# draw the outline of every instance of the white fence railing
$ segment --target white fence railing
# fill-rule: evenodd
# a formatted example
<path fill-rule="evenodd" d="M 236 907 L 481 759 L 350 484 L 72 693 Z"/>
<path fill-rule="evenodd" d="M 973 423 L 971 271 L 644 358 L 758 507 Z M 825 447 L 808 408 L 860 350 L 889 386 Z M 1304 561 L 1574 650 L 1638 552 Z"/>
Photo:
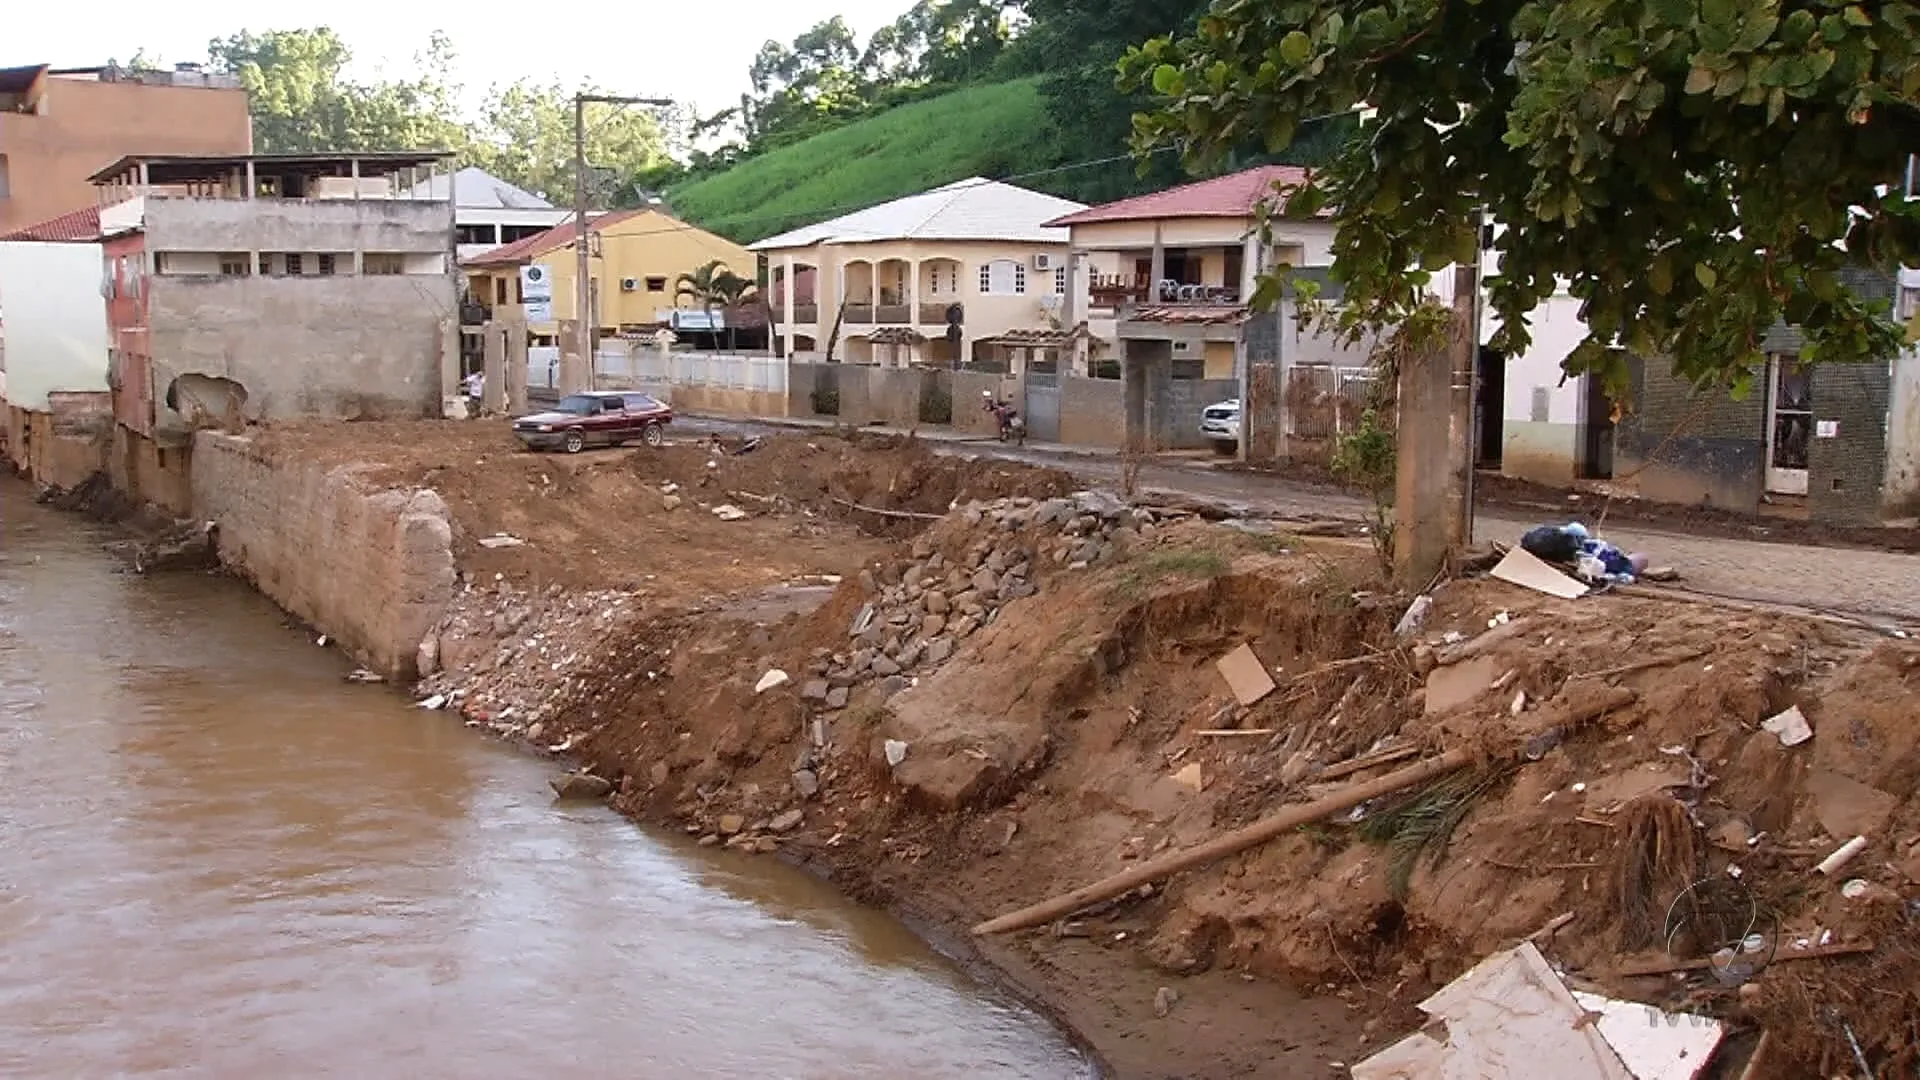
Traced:
<path fill-rule="evenodd" d="M 614 382 L 657 391 L 677 386 L 758 391 L 784 394 L 787 390 L 787 363 L 783 358 L 723 353 L 685 352 L 663 353 L 655 348 L 601 347 L 596 356 L 596 374 Z M 558 386 L 559 348 L 554 346 L 537 346 L 528 348 L 528 387 L 551 390 Z"/>

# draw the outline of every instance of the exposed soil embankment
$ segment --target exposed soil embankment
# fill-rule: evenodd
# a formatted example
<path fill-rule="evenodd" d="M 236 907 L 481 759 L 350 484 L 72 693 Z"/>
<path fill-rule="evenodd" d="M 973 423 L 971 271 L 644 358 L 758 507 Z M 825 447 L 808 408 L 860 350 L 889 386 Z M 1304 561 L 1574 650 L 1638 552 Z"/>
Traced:
<path fill-rule="evenodd" d="M 1894 987 L 1912 985 L 1905 898 L 1914 895 L 1920 745 L 1908 720 L 1920 695 L 1920 650 L 1833 624 L 1621 596 L 1557 602 L 1485 578 L 1444 587 L 1420 636 L 1401 640 L 1391 630 L 1406 602 L 1377 590 L 1369 552 L 1166 518 L 1093 499 L 964 507 L 863 578 L 845 580 L 815 612 L 636 627 L 609 648 L 551 714 L 552 730 L 618 786 L 618 805 L 721 843 L 809 860 L 860 897 L 906 909 L 951 932 L 1447 749 L 1470 748 L 1479 764 L 1020 935 L 985 942 L 985 954 L 1054 1004 L 1127 1075 L 1305 1074 L 1356 1060 L 1420 1023 L 1412 1005 L 1487 953 L 1539 932 L 1549 955 L 1587 985 L 1773 1032 L 1771 1069 L 1839 1068 L 1851 1051 L 1826 1010 L 1836 1008 L 1876 1063 L 1907 1070 L 1919 1008 Z M 1714 979 L 1708 957 L 1720 945 L 1758 933 L 1789 954 L 1803 941 L 1862 945 L 1860 955 L 1776 962 L 1739 988 Z M 1213 661 L 1245 640 L 1281 685 L 1250 709 L 1235 705 Z M 1809 873 L 1813 863 L 1854 834 L 1868 836 L 1868 851 L 1837 880 Z M 1759 723 L 1796 704 L 1819 734 L 1793 748 Z M 1633 973 L 1692 959 L 1692 975 Z M 791 680 L 755 691 L 774 668 Z"/>
<path fill-rule="evenodd" d="M 1338 541 L 1304 541 L 1084 492 L 1050 470 L 933 455 L 910 441 L 785 436 L 752 446 L 694 444 L 566 458 L 516 454 L 497 428 L 451 425 L 353 425 L 265 433 L 258 448 L 325 468 L 374 459 L 359 482 L 443 500 L 457 577 L 442 614 L 416 644 L 424 693 L 479 726 L 576 759 L 608 782 L 621 809 L 720 844 L 814 865 L 857 897 L 904 912 L 937 939 L 964 942 L 972 925 L 1447 751 L 1462 767 L 1026 931 L 974 941 L 983 956 L 1086 1037 L 1120 1076 L 1317 1075 L 1365 1056 L 1420 1024 L 1416 1002 L 1490 951 L 1530 936 L 1578 981 L 1667 1007 L 1714 1012 L 1750 1034 L 1729 1044 L 1730 1066 L 1763 1028 L 1774 1035 L 1766 1075 L 1826 1075 L 1849 1066 L 1848 1030 L 1883 1075 L 1905 1075 L 1920 1037 L 1908 912 L 1919 878 L 1920 648 L 1833 623 L 1616 594 L 1562 602 L 1485 578 L 1446 584 L 1417 634 L 1393 632 L 1408 599 L 1380 586 L 1369 548 Z M 1214 662 L 1246 642 L 1279 685 L 1250 707 L 1236 704 Z M 1715 976 L 1714 950 L 1759 933 L 1775 958 L 1739 986 Z M 1812 865 L 1855 834 L 1867 847 L 1836 876 L 1812 874 Z M 1793 705 L 1815 734 L 1792 745 L 1761 723 Z M 1860 945 L 1855 955 L 1791 958 L 1800 941 Z M 1635 973 L 1691 960 L 1686 972 Z"/>

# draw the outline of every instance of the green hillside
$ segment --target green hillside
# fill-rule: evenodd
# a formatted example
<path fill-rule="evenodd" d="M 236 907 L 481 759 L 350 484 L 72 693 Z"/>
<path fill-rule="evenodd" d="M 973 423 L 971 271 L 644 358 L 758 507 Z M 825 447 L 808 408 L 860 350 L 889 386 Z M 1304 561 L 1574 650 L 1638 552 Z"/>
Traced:
<path fill-rule="evenodd" d="M 1044 169 L 1059 163 L 1053 131 L 1035 78 L 965 88 L 934 98 L 909 104 L 755 157 L 722 173 L 671 189 L 668 194 L 675 215 L 740 242 L 750 242 L 793 228 L 971 176 L 1000 177 Z"/>

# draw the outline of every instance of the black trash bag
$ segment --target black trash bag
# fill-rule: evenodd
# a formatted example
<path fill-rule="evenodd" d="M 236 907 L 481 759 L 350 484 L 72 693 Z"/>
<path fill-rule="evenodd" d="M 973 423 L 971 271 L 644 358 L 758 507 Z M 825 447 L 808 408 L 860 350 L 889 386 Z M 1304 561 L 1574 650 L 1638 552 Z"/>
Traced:
<path fill-rule="evenodd" d="M 1571 562 L 1576 560 L 1581 550 L 1581 539 L 1561 526 L 1544 525 L 1529 530 L 1520 540 L 1521 549 L 1547 562 Z"/>

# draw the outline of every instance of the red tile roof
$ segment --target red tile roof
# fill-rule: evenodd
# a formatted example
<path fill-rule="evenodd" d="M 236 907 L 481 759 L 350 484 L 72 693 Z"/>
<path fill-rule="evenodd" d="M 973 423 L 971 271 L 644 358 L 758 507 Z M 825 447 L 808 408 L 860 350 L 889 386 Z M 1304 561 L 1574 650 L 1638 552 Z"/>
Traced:
<path fill-rule="evenodd" d="M 101 238 L 99 206 L 92 205 L 0 236 L 0 241 L 80 242 L 92 242 Z"/>
<path fill-rule="evenodd" d="M 1268 165 L 1093 207 L 1049 221 L 1045 227 L 1064 227 L 1090 223 L 1202 217 L 1248 218 L 1253 215 L 1258 205 L 1305 181 L 1307 171 L 1297 166 Z"/>
<path fill-rule="evenodd" d="M 463 264 L 468 267 L 496 267 L 518 265 L 564 246 L 573 241 L 578 234 L 576 221 L 568 221 L 540 233 L 497 247 L 465 260 Z M 589 220 L 589 229 L 599 232 L 610 226 L 647 212 L 649 208 L 643 207 L 633 209 L 609 212 Z"/>

